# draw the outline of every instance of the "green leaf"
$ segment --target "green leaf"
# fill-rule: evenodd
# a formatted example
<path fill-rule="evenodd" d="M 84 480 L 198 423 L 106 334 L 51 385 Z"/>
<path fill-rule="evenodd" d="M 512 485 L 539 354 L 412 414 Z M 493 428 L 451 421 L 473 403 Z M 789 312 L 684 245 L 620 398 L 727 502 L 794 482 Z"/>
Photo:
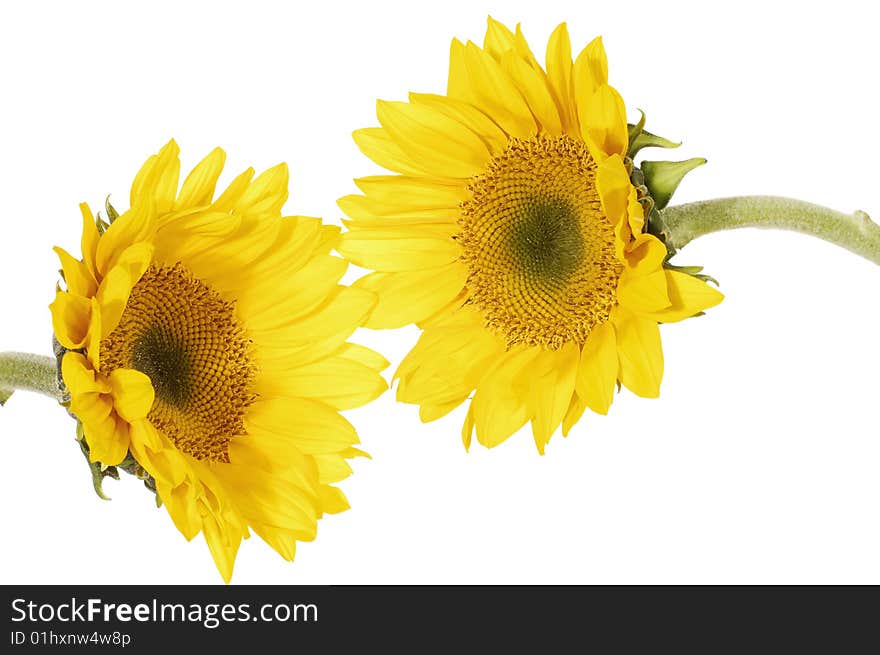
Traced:
<path fill-rule="evenodd" d="M 0 389 L 0 406 L 3 406 L 9 399 L 13 393 L 13 390 Z"/>
<path fill-rule="evenodd" d="M 708 162 L 705 158 L 694 158 L 679 162 L 661 161 L 642 161 L 640 167 L 645 177 L 645 183 L 648 188 L 658 210 L 662 209 L 667 206 L 685 174 Z"/>

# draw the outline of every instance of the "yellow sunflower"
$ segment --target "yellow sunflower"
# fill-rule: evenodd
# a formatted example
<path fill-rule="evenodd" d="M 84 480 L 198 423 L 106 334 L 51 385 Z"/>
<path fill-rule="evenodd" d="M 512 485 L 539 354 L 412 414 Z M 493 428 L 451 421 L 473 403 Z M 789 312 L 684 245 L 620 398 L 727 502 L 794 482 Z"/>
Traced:
<path fill-rule="evenodd" d="M 565 435 L 587 408 L 605 415 L 618 382 L 641 397 L 657 397 L 664 368 L 658 324 L 689 318 L 720 302 L 723 296 L 696 276 L 667 266 L 668 248 L 647 230 L 646 212 L 653 204 L 644 187 L 633 183 L 629 130 L 623 100 L 608 82 L 606 55 L 600 37 L 588 44 L 573 62 L 565 23 L 554 31 L 547 46 L 546 70 L 538 63 L 518 26 L 515 32 L 490 18 L 484 46 L 452 40 L 447 95 L 410 94 L 408 102 L 377 102 L 379 126 L 354 132 L 355 142 L 368 157 L 397 175 L 371 176 L 355 180 L 363 194 L 344 197 L 338 203 L 350 218 L 339 251 L 353 263 L 373 271 L 353 286 L 376 293 L 379 300 L 366 325 L 373 328 L 393 328 L 415 322 L 423 332 L 396 372 L 398 400 L 419 405 L 422 421 L 435 420 L 470 399 L 463 431 L 464 446 L 469 447 L 474 429 L 479 442 L 490 448 L 504 441 L 529 421 L 540 453 L 560 424 Z"/>
<path fill-rule="evenodd" d="M 379 372 L 388 362 L 366 348 L 345 342 L 375 304 L 373 293 L 339 285 L 348 263 L 330 254 L 338 239 L 338 229 L 306 217 L 282 217 L 281 209 L 287 198 L 288 169 L 283 163 L 256 177 L 252 168 L 239 175 L 216 199 L 214 192 L 226 155 L 216 148 L 191 171 L 178 191 L 179 151 L 173 140 L 145 163 L 133 182 L 129 210 L 118 216 L 108 203 L 109 224 L 95 218 L 83 203 L 82 260 L 58 248 L 66 290 L 59 289 L 51 307 L 55 337 L 63 348 L 62 378 L 70 397 L 69 410 L 80 422 L 90 460 L 106 467 L 134 462 L 187 540 L 202 532 L 222 577 L 229 582 L 239 544 L 251 529 L 287 560 L 293 559 L 296 541 L 314 539 L 319 517 L 349 508 L 343 492 L 332 485 L 352 473 L 346 460 L 359 454 L 357 432 L 337 411 L 363 405 L 386 389 Z"/>

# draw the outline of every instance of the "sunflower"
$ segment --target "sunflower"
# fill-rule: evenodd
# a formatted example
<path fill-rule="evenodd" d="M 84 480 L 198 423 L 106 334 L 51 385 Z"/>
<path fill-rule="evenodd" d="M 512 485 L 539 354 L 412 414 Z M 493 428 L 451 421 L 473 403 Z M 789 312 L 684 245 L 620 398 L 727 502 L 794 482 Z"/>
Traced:
<path fill-rule="evenodd" d="M 130 464 L 131 459 L 188 541 L 202 532 L 221 575 L 229 582 L 239 544 L 251 529 L 288 561 L 294 558 L 296 541 L 313 540 L 319 517 L 349 508 L 343 491 L 332 485 L 352 473 L 347 460 L 361 454 L 355 429 L 337 412 L 369 402 L 386 388 L 378 372 L 388 364 L 379 354 L 345 341 L 376 303 L 372 292 L 338 285 L 348 263 L 330 254 L 338 239 L 338 229 L 311 217 L 281 217 L 287 196 L 288 170 L 283 163 L 254 178 L 253 168 L 241 173 L 216 199 L 214 191 L 226 157 L 216 148 L 190 172 L 178 191 L 179 151 L 173 140 L 143 165 L 132 186 L 130 208 L 119 216 L 108 203 L 109 224 L 95 218 L 83 203 L 82 260 L 58 248 L 66 290 L 59 289 L 51 308 L 55 337 L 62 347 L 61 374 L 70 397 L 69 410 L 79 420 L 89 458 L 103 468 Z"/>
<path fill-rule="evenodd" d="M 605 415 L 618 383 L 642 397 L 657 397 L 664 367 L 658 324 L 683 320 L 719 303 L 723 297 L 691 269 L 677 270 L 669 265 L 667 245 L 647 230 L 646 213 L 654 204 L 633 167 L 629 127 L 621 95 L 608 83 L 607 62 L 601 38 L 594 39 L 573 61 L 565 23 L 552 32 L 547 49 L 546 70 L 538 63 L 518 26 L 515 32 L 490 18 L 484 46 L 452 40 L 447 95 L 410 93 L 409 102 L 377 102 L 378 127 L 357 130 L 353 137 L 364 154 L 396 175 L 376 175 L 355 180 L 362 194 L 343 197 L 338 203 L 350 219 L 339 251 L 355 265 L 374 270 L 353 286 L 376 293 L 379 299 L 366 324 L 372 328 L 394 328 L 416 322 L 422 335 L 396 371 L 398 400 L 419 405 L 422 421 L 436 420 L 470 399 L 462 435 L 467 448 L 474 434 L 485 447 L 498 446 L 529 421 L 540 453 L 560 424 L 565 435 L 587 408 Z M 647 133 L 641 144 L 658 145 L 662 140 Z"/>

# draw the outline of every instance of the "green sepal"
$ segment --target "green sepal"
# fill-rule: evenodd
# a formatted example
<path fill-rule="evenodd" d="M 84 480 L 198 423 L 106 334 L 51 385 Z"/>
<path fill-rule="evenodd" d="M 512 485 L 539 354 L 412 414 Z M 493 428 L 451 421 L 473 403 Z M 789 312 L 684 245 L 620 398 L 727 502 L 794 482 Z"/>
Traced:
<path fill-rule="evenodd" d="M 661 212 L 652 204 L 649 210 L 646 206 L 646 232 L 656 237 L 666 246 L 667 252 L 666 262 L 677 252 L 672 241 L 672 236 L 662 217 Z"/>
<path fill-rule="evenodd" d="M 640 126 L 644 124 L 644 113 L 638 125 L 629 125 L 630 132 L 629 147 L 627 153 L 629 157 L 634 158 L 641 149 L 655 147 L 669 149 L 678 148 L 682 142 L 675 142 L 642 129 Z"/>
<path fill-rule="evenodd" d="M 684 273 L 705 282 L 711 282 L 716 286 L 720 286 L 719 282 L 714 277 L 701 273 L 704 267 L 700 266 L 679 266 L 670 264 L 667 262 L 663 264 L 666 269 Z"/>
<path fill-rule="evenodd" d="M 129 452 L 126 457 L 118 466 L 120 469 L 142 481 L 145 487 L 153 493 L 155 497 L 156 506 L 161 508 L 162 504 L 161 498 L 158 495 L 155 480 L 134 458 L 129 450 Z"/>
<path fill-rule="evenodd" d="M 104 467 L 98 462 L 92 462 L 90 458 L 90 453 L 88 445 L 85 439 L 82 424 L 77 421 L 77 441 L 91 471 L 92 481 L 94 490 L 100 499 L 105 500 L 112 500 L 104 492 L 102 487 L 104 478 L 109 477 L 118 480 L 120 476 L 115 466 Z"/>
<path fill-rule="evenodd" d="M 158 495 L 154 478 L 137 462 L 129 451 L 124 459 L 118 465 L 106 466 L 98 462 L 92 462 L 90 458 L 90 450 L 84 435 L 82 424 L 77 420 L 77 440 L 81 450 L 89 465 L 94 489 L 99 498 L 103 500 L 111 500 L 104 492 L 102 487 L 104 478 L 110 477 L 116 480 L 120 479 L 119 471 L 121 470 L 134 476 L 143 482 L 145 487 L 154 494 L 157 507 L 162 507 L 162 502 Z"/>
<path fill-rule="evenodd" d="M 630 144 L 630 148 L 627 153 L 627 156 L 631 158 L 633 155 L 630 151 L 633 145 L 637 140 L 643 131 L 646 120 L 646 114 L 639 108 L 640 118 L 638 124 L 628 124 L 628 143 Z"/>
<path fill-rule="evenodd" d="M 640 167 L 645 179 L 645 184 L 648 188 L 658 210 L 662 210 L 669 202 L 684 176 L 691 171 L 707 162 L 706 158 L 693 158 L 678 162 L 662 161 L 642 161 Z"/>
<path fill-rule="evenodd" d="M 111 224 L 118 218 L 119 214 L 112 205 L 109 200 L 110 196 L 108 195 L 105 200 L 105 210 L 107 214 L 108 218 L 109 224 Z"/>

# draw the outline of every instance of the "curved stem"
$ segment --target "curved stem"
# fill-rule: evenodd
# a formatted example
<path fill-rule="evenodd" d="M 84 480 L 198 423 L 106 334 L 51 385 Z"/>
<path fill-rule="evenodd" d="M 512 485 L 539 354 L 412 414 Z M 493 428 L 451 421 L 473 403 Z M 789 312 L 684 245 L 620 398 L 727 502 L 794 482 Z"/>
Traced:
<path fill-rule="evenodd" d="M 60 402 L 63 398 L 57 382 L 57 365 L 56 358 L 25 353 L 3 352 L 0 356 L 0 404 L 4 403 L 15 390 L 25 390 L 37 392 L 52 397 Z"/>
<path fill-rule="evenodd" d="M 880 265 L 880 225 L 873 222 L 865 212 L 859 211 L 848 214 L 798 200 L 771 196 L 744 196 L 703 201 L 665 208 L 661 214 L 673 246 L 678 249 L 697 237 L 716 231 L 745 227 L 754 227 L 789 230 L 811 235 L 840 246 L 875 263 Z"/>

